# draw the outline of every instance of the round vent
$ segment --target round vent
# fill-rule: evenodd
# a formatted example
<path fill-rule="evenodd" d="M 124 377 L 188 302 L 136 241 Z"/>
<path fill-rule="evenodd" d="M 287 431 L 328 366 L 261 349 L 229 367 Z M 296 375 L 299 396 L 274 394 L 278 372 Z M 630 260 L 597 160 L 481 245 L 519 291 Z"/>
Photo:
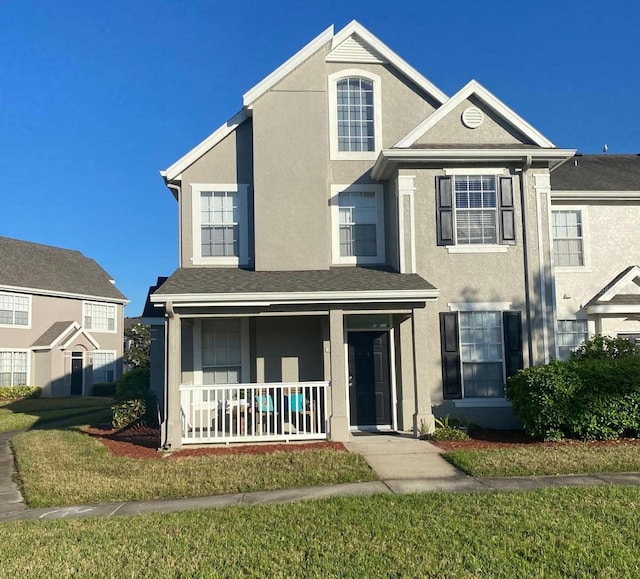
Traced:
<path fill-rule="evenodd" d="M 484 116 L 481 110 L 475 107 L 469 107 L 465 109 L 462 115 L 462 121 L 465 126 L 471 129 L 479 128 L 483 122 Z"/>

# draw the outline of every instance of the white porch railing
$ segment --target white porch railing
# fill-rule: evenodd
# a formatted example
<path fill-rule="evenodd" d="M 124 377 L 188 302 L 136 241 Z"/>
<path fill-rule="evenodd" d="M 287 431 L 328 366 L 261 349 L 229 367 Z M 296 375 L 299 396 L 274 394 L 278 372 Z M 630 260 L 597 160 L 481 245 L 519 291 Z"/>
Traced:
<path fill-rule="evenodd" d="M 280 441 L 285 441 L 326 439 L 328 430 L 326 416 L 328 382 L 304 382 L 300 383 L 229 384 L 225 385 L 180 385 L 182 425 L 182 444 Z"/>

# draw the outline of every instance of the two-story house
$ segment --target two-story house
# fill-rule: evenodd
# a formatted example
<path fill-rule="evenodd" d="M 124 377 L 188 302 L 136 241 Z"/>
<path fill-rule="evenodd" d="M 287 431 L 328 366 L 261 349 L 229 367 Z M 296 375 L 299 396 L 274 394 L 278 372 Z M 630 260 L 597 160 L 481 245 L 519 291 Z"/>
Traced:
<path fill-rule="evenodd" d="M 565 359 L 586 337 L 598 334 L 627 338 L 640 345 L 640 252 L 638 230 L 640 219 L 640 155 L 611 155 L 578 155 L 551 173 L 552 205 L 551 234 L 554 250 L 552 255 L 555 279 L 555 301 L 557 305 L 557 358 Z"/>
<path fill-rule="evenodd" d="M 122 372 L 123 332 L 123 309 L 128 300 L 115 286 L 109 275 L 93 260 L 76 251 L 8 238 L 0 236 L 0 387 L 26 385 L 42 387 L 44 396 L 91 395 L 93 384 L 114 382 Z"/>
<path fill-rule="evenodd" d="M 166 376 L 163 441 L 173 447 L 188 443 L 317 438 L 348 439 L 352 430 L 414 430 L 433 428 L 434 414 L 464 414 L 479 424 L 506 427 L 515 423 L 503 391 L 504 379 L 521 367 L 547 362 L 555 350 L 552 254 L 549 232 L 551 209 L 550 171 L 576 153 L 556 146 L 475 80 L 450 98 L 355 20 L 336 34 L 330 27 L 244 95 L 241 111 L 161 174 L 179 205 L 179 268 L 149 298 L 166 312 L 164 331 Z"/>

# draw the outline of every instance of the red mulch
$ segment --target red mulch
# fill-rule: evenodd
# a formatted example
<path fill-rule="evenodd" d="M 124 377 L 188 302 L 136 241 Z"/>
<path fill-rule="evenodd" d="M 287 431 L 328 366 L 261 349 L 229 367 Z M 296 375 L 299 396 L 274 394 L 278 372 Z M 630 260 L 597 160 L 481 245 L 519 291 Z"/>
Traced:
<path fill-rule="evenodd" d="M 520 448 L 524 445 L 531 446 L 544 446 L 548 447 L 565 445 L 580 444 L 586 444 L 594 446 L 618 446 L 622 444 L 640 445 L 640 439 L 624 439 L 604 441 L 592 441 L 585 443 L 574 441 L 544 442 L 533 439 L 520 430 L 503 430 L 479 429 L 473 431 L 470 435 L 470 439 L 462 441 L 430 441 L 436 446 L 446 451 L 463 449 L 474 450 L 478 450 L 508 448 Z"/>
<path fill-rule="evenodd" d="M 141 459 L 180 458 L 216 455 L 250 454 L 254 455 L 281 452 L 292 452 L 304 450 L 329 450 L 346 452 L 343 443 L 335 442 L 293 443 L 277 444 L 247 444 L 223 446 L 212 446 L 204 448 L 191 448 L 167 454 L 158 451 L 160 444 L 160 429 L 138 424 L 121 430 L 112 429 L 109 425 L 101 425 L 84 428 L 85 433 L 98 439 L 113 455 Z"/>

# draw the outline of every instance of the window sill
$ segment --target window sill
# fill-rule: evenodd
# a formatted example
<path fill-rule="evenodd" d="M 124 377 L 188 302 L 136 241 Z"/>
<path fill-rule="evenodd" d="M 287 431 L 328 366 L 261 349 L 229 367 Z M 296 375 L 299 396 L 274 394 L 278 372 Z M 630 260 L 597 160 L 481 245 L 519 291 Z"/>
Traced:
<path fill-rule="evenodd" d="M 498 408 L 509 408 L 512 406 L 511 402 L 504 398 L 468 398 L 462 399 L 453 400 L 455 408 L 489 408 L 493 407 Z"/>
<path fill-rule="evenodd" d="M 347 266 L 370 265 L 385 265 L 385 258 L 373 257 L 341 257 L 339 258 L 335 258 L 332 263 L 332 266 Z"/>
<path fill-rule="evenodd" d="M 31 329 L 31 325 L 7 324 L 0 324 L 0 328 L 19 329 Z"/>
<path fill-rule="evenodd" d="M 215 257 L 211 258 L 193 257 L 191 261 L 193 265 L 209 265 L 232 266 L 237 266 L 235 267 L 246 265 L 248 264 L 248 259 L 241 259 L 237 257 Z"/>
<path fill-rule="evenodd" d="M 374 151 L 364 152 L 333 152 L 330 157 L 330 160 L 346 160 L 350 161 L 369 160 L 375 160 L 378 158 L 379 150 Z"/>
<path fill-rule="evenodd" d="M 592 267 L 575 267 L 559 266 L 555 266 L 553 270 L 557 273 L 589 273 L 592 271 Z"/>
<path fill-rule="evenodd" d="M 507 245 L 483 245 L 479 244 L 477 245 L 464 245 L 446 246 L 447 251 L 450 253 L 507 253 L 509 246 Z"/>

